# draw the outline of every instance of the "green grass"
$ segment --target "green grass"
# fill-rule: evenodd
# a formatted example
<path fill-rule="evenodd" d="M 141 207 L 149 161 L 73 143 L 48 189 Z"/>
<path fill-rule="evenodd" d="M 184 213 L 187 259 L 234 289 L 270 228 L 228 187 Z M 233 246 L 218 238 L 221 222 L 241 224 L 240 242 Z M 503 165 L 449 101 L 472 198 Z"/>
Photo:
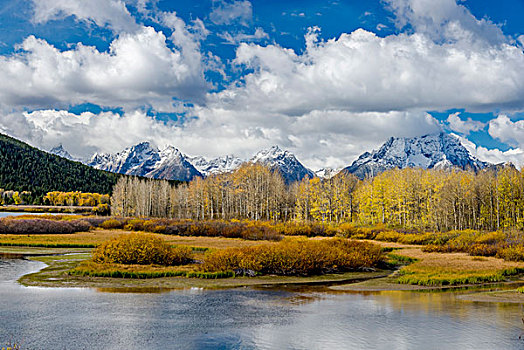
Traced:
<path fill-rule="evenodd" d="M 474 284 L 506 281 L 509 276 L 513 276 L 524 272 L 524 268 L 512 268 L 495 271 L 459 271 L 425 268 L 413 268 L 409 266 L 399 270 L 400 277 L 397 280 L 398 283 L 424 286 L 443 286 L 450 285 L 452 286 L 468 284 Z"/>
<path fill-rule="evenodd" d="M 212 279 L 227 278 L 236 277 L 233 271 L 206 272 L 194 271 L 129 271 L 114 269 L 96 271 L 89 269 L 83 269 L 81 266 L 68 272 L 69 275 L 76 276 L 106 277 L 115 278 L 145 279 L 171 277 L 185 277 L 189 278 Z"/>

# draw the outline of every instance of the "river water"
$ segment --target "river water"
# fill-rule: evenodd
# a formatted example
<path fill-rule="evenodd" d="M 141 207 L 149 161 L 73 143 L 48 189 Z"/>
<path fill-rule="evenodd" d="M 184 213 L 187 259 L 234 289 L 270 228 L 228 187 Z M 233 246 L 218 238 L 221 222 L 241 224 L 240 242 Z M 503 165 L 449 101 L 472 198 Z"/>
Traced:
<path fill-rule="evenodd" d="M 12 216 L 31 215 L 63 215 L 60 213 L 53 213 L 41 212 L 43 213 L 37 212 L 32 213 L 30 212 L 0 212 L 0 218 L 3 218 Z"/>
<path fill-rule="evenodd" d="M 0 347 L 7 341 L 18 341 L 26 349 L 284 349 L 524 349 L 524 341 L 517 339 L 522 331 L 523 306 L 516 304 L 468 302 L 457 299 L 457 294 L 449 292 L 432 293 L 417 292 L 336 293 L 315 289 L 301 290 L 240 288 L 229 290 L 184 290 L 161 293 L 111 293 L 91 289 L 22 287 L 15 282 L 19 276 L 43 267 L 42 263 L 25 260 L 0 260 Z"/>

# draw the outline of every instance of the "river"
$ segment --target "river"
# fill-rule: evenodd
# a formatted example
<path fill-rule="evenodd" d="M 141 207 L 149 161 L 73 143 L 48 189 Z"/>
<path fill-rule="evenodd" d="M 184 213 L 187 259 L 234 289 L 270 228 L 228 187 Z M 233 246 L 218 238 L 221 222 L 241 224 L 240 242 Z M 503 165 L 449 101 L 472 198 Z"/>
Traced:
<path fill-rule="evenodd" d="M 22 349 L 203 349 L 461 349 L 523 349 L 524 341 L 517 339 L 522 330 L 523 306 L 518 304 L 468 302 L 457 299 L 457 294 L 450 292 L 390 292 L 356 293 L 327 292 L 320 289 L 259 289 L 243 288 L 228 290 L 204 290 L 196 289 L 173 291 L 162 293 L 117 293 L 103 292 L 92 289 L 22 287 L 16 281 L 19 276 L 42 268 L 45 264 L 26 260 L 0 260 L 0 343 L 15 340 L 22 344 Z"/>
<path fill-rule="evenodd" d="M 39 212 L 0 212 L 0 219 L 3 218 L 12 216 L 31 215 L 63 215 L 63 213 L 57 213 Z M 67 215 L 67 213 L 64 214 Z"/>

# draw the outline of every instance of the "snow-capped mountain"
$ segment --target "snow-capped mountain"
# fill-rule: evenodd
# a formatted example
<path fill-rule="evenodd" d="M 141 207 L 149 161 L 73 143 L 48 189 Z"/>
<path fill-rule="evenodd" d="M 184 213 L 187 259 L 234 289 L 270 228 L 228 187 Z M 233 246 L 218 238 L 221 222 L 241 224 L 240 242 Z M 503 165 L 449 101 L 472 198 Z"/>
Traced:
<path fill-rule="evenodd" d="M 370 176 L 376 175 L 386 170 L 395 168 L 418 167 L 426 169 L 437 168 L 447 168 L 456 167 L 464 170 L 469 169 L 476 171 L 492 166 L 492 164 L 485 162 L 479 160 L 470 154 L 457 137 L 444 133 L 440 133 L 411 138 L 391 138 L 377 150 L 364 153 L 350 166 L 343 170 L 352 173 L 361 179 Z"/>
<path fill-rule="evenodd" d="M 330 179 L 336 175 L 340 172 L 340 168 L 338 169 L 326 168 L 322 168 L 314 172 L 315 176 L 319 177 L 321 179 Z"/>
<path fill-rule="evenodd" d="M 95 154 L 87 164 L 97 169 L 118 173 L 162 179 L 188 181 L 192 179 L 196 176 L 202 176 L 200 172 L 191 164 L 179 150 L 171 146 L 161 150 L 153 146 L 148 142 L 143 142 L 115 154 Z"/>
<path fill-rule="evenodd" d="M 97 169 L 118 173 L 163 179 L 189 181 L 196 176 L 204 177 L 213 174 L 227 173 L 233 171 L 242 165 L 245 161 L 237 157 L 230 155 L 214 158 L 209 160 L 202 156 L 189 157 L 183 154 L 175 147 L 169 146 L 162 150 L 157 149 L 148 142 L 143 142 L 115 154 L 96 153 L 86 164 Z M 302 180 L 305 176 L 312 178 L 316 175 L 310 170 L 303 166 L 291 152 L 282 150 L 277 145 L 259 152 L 248 162 L 261 163 L 279 171 L 287 184 Z"/>
<path fill-rule="evenodd" d="M 50 153 L 69 160 L 77 161 L 78 160 L 73 157 L 72 157 L 70 153 L 66 150 L 64 148 L 62 144 L 59 144 L 59 145 L 51 149 L 49 152 Z"/>
<path fill-rule="evenodd" d="M 212 174 L 217 174 L 230 172 L 236 169 L 241 166 L 245 162 L 239 158 L 232 155 L 227 155 L 207 160 L 204 156 L 186 157 L 191 163 L 199 172 L 205 176 L 208 176 Z"/>
<path fill-rule="evenodd" d="M 291 152 L 282 150 L 277 145 L 270 148 L 259 152 L 249 161 L 253 163 L 261 163 L 279 171 L 287 184 L 301 180 L 305 177 L 313 178 L 315 176 L 313 172 L 302 165 Z"/>

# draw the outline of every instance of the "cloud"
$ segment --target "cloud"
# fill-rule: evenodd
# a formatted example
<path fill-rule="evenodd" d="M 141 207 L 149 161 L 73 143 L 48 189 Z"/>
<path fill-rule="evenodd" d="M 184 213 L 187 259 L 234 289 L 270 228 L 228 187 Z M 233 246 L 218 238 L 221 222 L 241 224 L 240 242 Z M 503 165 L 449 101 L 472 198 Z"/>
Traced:
<path fill-rule="evenodd" d="M 243 1 L 232 1 L 234 2 L 219 1 L 215 2 L 215 5 L 212 12 L 210 14 L 210 19 L 214 24 L 221 25 L 228 25 L 232 24 L 237 23 L 244 26 L 248 26 L 252 19 L 253 14 L 252 10 L 252 6 L 250 1 L 245 0 Z"/>
<path fill-rule="evenodd" d="M 77 20 L 88 23 L 93 23 L 100 27 L 109 27 L 116 32 L 133 32 L 140 29 L 135 20 L 128 11 L 124 2 L 119 0 L 33 0 L 34 7 L 33 12 L 33 20 L 35 23 L 42 24 L 52 20 L 58 20 L 70 16 L 75 16 Z"/>
<path fill-rule="evenodd" d="M 385 2 L 394 13 L 397 26 L 401 29 L 409 25 L 417 33 L 426 35 L 437 41 L 448 41 L 459 42 L 470 41 L 483 42 L 494 45 L 508 41 L 499 26 L 487 19 L 483 19 L 479 20 L 473 16 L 469 10 L 463 5 L 458 4 L 456 0 L 384 0 Z"/>
<path fill-rule="evenodd" d="M 217 35 L 229 43 L 235 45 L 239 44 L 241 42 L 254 42 L 269 38 L 269 35 L 260 27 L 258 27 L 253 34 L 238 33 L 234 34 L 227 32 L 222 33 Z"/>
<path fill-rule="evenodd" d="M 129 108 L 135 106 L 157 106 L 162 109 L 172 104 L 172 98 L 199 100 L 209 87 L 204 77 L 199 48 L 183 30 L 176 30 L 170 38 L 178 49 L 171 49 L 164 34 L 156 31 L 151 27 L 142 27 L 139 31 L 132 33 L 122 33 L 111 43 L 108 52 L 102 52 L 93 47 L 79 43 L 72 49 L 61 51 L 42 39 L 30 36 L 23 41 L 18 52 L 9 56 L 0 56 L 0 79 L 3 83 L 0 87 L 0 102 L 5 105 L 23 108 L 51 108 L 84 103 L 91 103 L 104 106 L 124 107 Z M 183 22 L 178 24 L 183 29 Z"/>
<path fill-rule="evenodd" d="M 351 33 L 325 41 L 319 41 L 315 29 L 306 34 L 306 49 L 301 55 L 275 44 L 265 46 L 243 43 L 238 46 L 234 64 L 254 70 L 243 77 L 244 84 L 236 83 L 228 89 L 213 96 L 214 99 L 229 103 L 297 115 L 318 109 L 338 109 L 354 111 L 382 111 L 420 109 L 427 110 L 444 110 L 463 107 L 469 111 L 490 111 L 495 107 L 503 109 L 524 109 L 524 54 L 520 47 L 504 44 L 488 49 L 472 44 L 467 47 L 450 43 L 436 43 L 426 36 L 418 34 L 403 34 L 380 37 L 361 28 Z"/>
<path fill-rule="evenodd" d="M 455 112 L 457 113 L 450 114 L 446 120 L 448 125 L 451 130 L 457 132 L 467 135 L 472 131 L 477 131 L 482 130 L 485 126 L 485 124 L 479 121 L 475 121 L 468 117 L 465 121 L 460 118 L 460 112 Z"/>
<path fill-rule="evenodd" d="M 197 119 L 189 118 L 182 123 L 159 121 L 141 111 L 125 112 L 121 114 L 110 112 L 76 114 L 63 110 L 41 110 L 30 112 L 0 113 L 0 125 L 8 125 L 6 133 L 47 151 L 61 142 L 73 156 L 85 158 L 96 152 L 117 152 L 124 148 L 143 141 L 149 141 L 161 147 L 172 144 L 188 155 L 202 155 L 212 157 L 227 154 L 234 154 L 247 159 L 259 150 L 278 144 L 294 153 L 307 166 L 316 169 L 328 166 L 335 168 L 347 166 L 362 153 L 377 148 L 391 136 L 410 137 L 440 131 L 439 123 L 428 114 L 407 112 L 375 112 L 355 113 L 344 111 L 315 111 L 297 118 L 290 118 L 286 115 L 257 112 L 234 111 L 215 108 L 195 107 L 189 115 L 199 115 Z"/>
<path fill-rule="evenodd" d="M 524 147 L 524 120 L 513 122 L 507 115 L 501 114 L 497 118 L 490 121 L 488 131 L 491 136 L 501 141 L 511 145 L 516 146 Z"/>
<path fill-rule="evenodd" d="M 456 135 L 461 141 L 461 142 L 468 151 L 479 159 L 485 161 L 495 164 L 509 162 L 513 163 L 516 167 L 521 168 L 524 166 L 524 150 L 520 148 L 516 148 L 510 149 L 506 151 L 502 151 L 498 149 L 488 149 L 482 146 L 478 146 L 466 138 Z"/>

